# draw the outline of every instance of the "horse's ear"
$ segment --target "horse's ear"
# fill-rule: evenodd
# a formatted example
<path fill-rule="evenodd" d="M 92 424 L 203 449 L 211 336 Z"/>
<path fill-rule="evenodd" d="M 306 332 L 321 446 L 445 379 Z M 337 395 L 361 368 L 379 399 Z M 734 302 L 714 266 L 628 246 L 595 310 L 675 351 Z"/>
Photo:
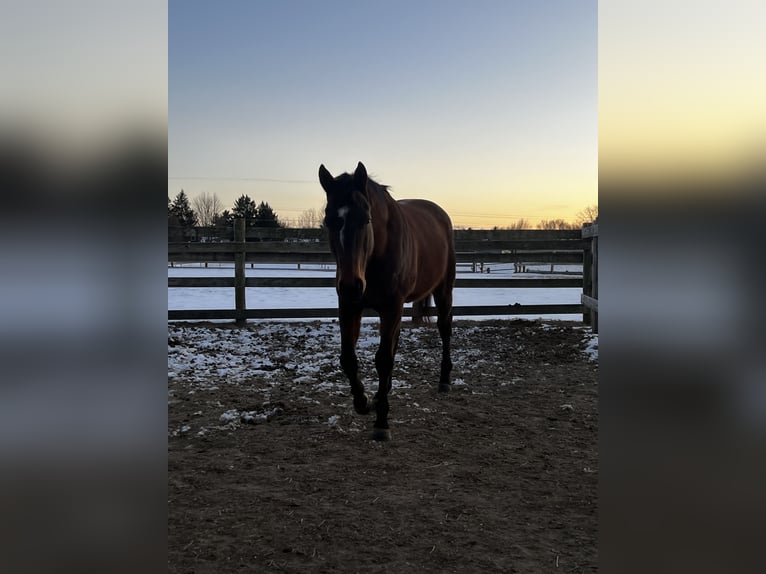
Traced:
<path fill-rule="evenodd" d="M 326 193 L 330 193 L 334 182 L 334 178 L 322 163 L 319 168 L 319 179 L 322 186 Z"/>
<path fill-rule="evenodd" d="M 362 162 L 359 162 L 356 169 L 354 173 L 354 183 L 356 188 L 366 194 L 366 186 L 368 177 L 366 169 Z"/>

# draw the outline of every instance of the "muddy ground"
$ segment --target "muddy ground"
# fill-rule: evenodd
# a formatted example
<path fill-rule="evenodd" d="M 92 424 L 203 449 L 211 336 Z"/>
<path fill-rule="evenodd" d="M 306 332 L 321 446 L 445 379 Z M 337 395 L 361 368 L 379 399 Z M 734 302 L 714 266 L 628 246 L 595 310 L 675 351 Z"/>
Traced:
<path fill-rule="evenodd" d="M 338 366 L 338 323 L 255 323 L 242 330 L 225 325 L 169 324 L 169 478 L 168 557 L 170 573 L 263 572 L 594 572 L 597 568 L 597 387 L 598 365 L 586 351 L 591 331 L 578 324 L 517 320 L 455 321 L 453 338 L 454 384 L 448 395 L 436 394 L 441 344 L 434 324 L 416 328 L 405 322 L 396 363 L 390 417 L 393 440 L 384 444 L 368 440 L 374 417 L 354 414 L 346 381 Z M 364 324 L 358 356 L 368 389 L 374 391 L 375 323 Z"/>

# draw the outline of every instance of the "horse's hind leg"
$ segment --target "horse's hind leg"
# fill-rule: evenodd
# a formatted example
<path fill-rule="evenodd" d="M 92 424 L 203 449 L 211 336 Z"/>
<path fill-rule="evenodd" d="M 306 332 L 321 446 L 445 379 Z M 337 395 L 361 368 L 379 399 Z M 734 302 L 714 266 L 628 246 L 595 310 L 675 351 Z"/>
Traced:
<path fill-rule="evenodd" d="M 429 321 L 428 311 L 430 296 L 429 295 L 419 301 L 413 302 L 412 309 L 412 324 L 421 325 Z"/>
<path fill-rule="evenodd" d="M 364 387 L 359 378 L 359 369 L 356 351 L 356 346 L 360 332 L 361 320 L 361 311 L 353 311 L 341 308 L 339 317 L 341 336 L 341 353 L 340 362 L 343 370 L 350 382 L 354 408 L 358 414 L 368 414 L 370 410 L 367 397 L 364 391 Z"/>
<path fill-rule="evenodd" d="M 441 392 L 448 392 L 450 387 L 450 374 L 453 366 L 450 355 L 452 320 L 452 281 L 445 281 L 434 293 L 434 300 L 437 310 L 437 325 L 442 342 L 442 356 L 440 377 L 438 390 Z"/>

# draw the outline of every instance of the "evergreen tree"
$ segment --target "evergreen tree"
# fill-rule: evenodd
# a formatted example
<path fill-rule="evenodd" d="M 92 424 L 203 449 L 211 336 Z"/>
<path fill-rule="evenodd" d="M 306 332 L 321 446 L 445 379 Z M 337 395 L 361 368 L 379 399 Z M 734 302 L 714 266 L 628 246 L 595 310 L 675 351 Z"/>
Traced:
<path fill-rule="evenodd" d="M 170 214 L 176 217 L 180 226 L 186 230 L 190 230 L 197 224 L 197 217 L 194 211 L 190 206 L 188 198 L 182 189 L 172 202 L 170 209 Z"/>
<path fill-rule="evenodd" d="M 261 202 L 257 207 L 254 225 L 258 227 L 268 227 L 275 228 L 282 227 L 275 212 L 273 210 L 267 202 Z"/>
<path fill-rule="evenodd" d="M 233 228 L 234 216 L 229 210 L 225 210 L 217 216 L 214 222 L 216 236 L 220 239 L 232 241 L 234 237 L 233 232 Z"/>
<path fill-rule="evenodd" d="M 248 225 L 253 225 L 253 221 L 257 216 L 257 208 L 254 201 L 246 195 L 242 195 L 236 200 L 231 213 L 233 219 L 245 218 Z"/>
<path fill-rule="evenodd" d="M 215 220 L 214 225 L 219 226 L 228 226 L 232 224 L 234 217 L 232 213 L 228 210 L 225 210 L 217 216 Z"/>
<path fill-rule="evenodd" d="M 168 198 L 168 242 L 180 242 L 184 240 L 184 234 L 178 217 L 173 210 L 173 204 L 169 195 Z"/>

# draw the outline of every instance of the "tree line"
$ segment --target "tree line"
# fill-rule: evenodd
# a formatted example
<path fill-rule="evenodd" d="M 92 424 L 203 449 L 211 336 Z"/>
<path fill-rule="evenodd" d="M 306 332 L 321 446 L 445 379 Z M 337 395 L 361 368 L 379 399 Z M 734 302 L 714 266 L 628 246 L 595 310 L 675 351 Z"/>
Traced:
<path fill-rule="evenodd" d="M 229 238 L 235 220 L 243 218 L 249 227 L 278 228 L 285 226 L 268 202 L 262 201 L 258 204 L 245 193 L 237 199 L 231 209 L 224 209 L 216 194 L 204 192 L 190 201 L 183 188 L 172 200 L 168 195 L 168 220 L 169 240 L 184 240 L 199 236 L 198 230 L 203 230 L 203 237 Z"/>
<path fill-rule="evenodd" d="M 169 240 L 174 241 L 181 241 L 199 237 L 202 229 L 202 236 L 212 238 L 231 238 L 234 219 L 245 218 L 249 227 L 275 228 L 288 227 L 266 201 L 262 201 L 258 204 L 247 195 L 239 196 L 231 209 L 225 209 L 216 194 L 204 192 L 190 201 L 183 189 L 172 199 L 168 195 L 168 218 Z M 583 224 L 598 220 L 598 205 L 591 205 L 577 213 L 574 221 L 570 222 L 560 219 L 543 220 L 532 226 L 528 220 L 523 218 L 501 229 L 542 229 L 549 230 L 580 229 Z M 298 228 L 322 228 L 324 213 L 320 209 L 312 208 L 303 211 L 290 226 Z"/>
<path fill-rule="evenodd" d="M 528 230 L 532 229 L 551 230 L 568 230 L 581 229 L 583 225 L 592 223 L 598 220 L 598 205 L 591 205 L 583 209 L 577 213 L 573 221 L 567 221 L 563 219 L 557 219 L 541 220 L 534 227 L 527 218 L 522 218 L 511 224 L 503 227 L 496 226 L 492 229 L 497 230 L 505 229 L 508 230 Z"/>
<path fill-rule="evenodd" d="M 215 194 L 203 193 L 190 202 L 184 190 L 181 190 L 172 201 L 168 196 L 168 216 L 176 225 L 187 228 L 199 226 L 204 227 L 229 225 L 236 219 L 243 218 L 248 220 L 248 225 L 259 227 L 284 227 L 277 215 L 268 203 L 262 201 L 259 205 L 247 195 L 240 196 L 235 202 L 231 210 L 222 210 L 222 204 Z"/>

